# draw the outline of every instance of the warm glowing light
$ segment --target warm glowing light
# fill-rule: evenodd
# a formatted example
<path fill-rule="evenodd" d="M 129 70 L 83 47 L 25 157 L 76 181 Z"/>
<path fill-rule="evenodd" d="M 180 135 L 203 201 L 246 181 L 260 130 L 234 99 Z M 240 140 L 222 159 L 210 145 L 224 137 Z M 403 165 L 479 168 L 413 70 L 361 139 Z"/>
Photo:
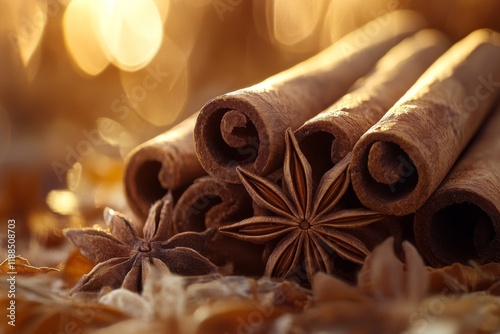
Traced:
<path fill-rule="evenodd" d="M 31 58 L 35 52 L 42 38 L 43 33 L 47 20 L 47 5 L 46 1 L 32 1 L 27 1 L 19 2 L 17 22 L 17 43 L 19 48 L 21 59 L 24 65 L 27 66 Z"/>
<path fill-rule="evenodd" d="M 214 0 L 184 0 L 185 3 L 190 6 L 195 7 L 203 7 L 207 5 L 215 3 L 214 2 Z"/>
<path fill-rule="evenodd" d="M 66 190 L 52 190 L 47 196 L 46 202 L 50 209 L 54 212 L 64 215 L 77 214 L 78 212 L 78 200 L 76 196 L 73 192 Z"/>
<path fill-rule="evenodd" d="M 95 0 L 73 0 L 69 4 L 65 12 L 63 24 L 66 44 L 70 54 L 75 63 L 85 72 L 91 75 L 99 74 L 110 62 L 125 71 L 136 71 L 147 65 L 156 54 L 163 40 L 163 23 L 167 17 L 169 6 L 169 2 L 165 0 L 109 0 L 105 1 Z"/>
<path fill-rule="evenodd" d="M 329 45 L 337 40 L 350 31 L 356 28 L 356 22 L 352 8 L 362 5 L 366 7 L 366 3 L 360 4 L 362 3 L 356 4 L 359 0 L 351 0 L 349 1 L 331 1 L 326 14 L 324 25 L 323 41 L 324 45 Z"/>
<path fill-rule="evenodd" d="M 99 43 L 96 35 L 99 31 L 97 16 L 98 4 L 95 0 L 73 0 L 68 6 L 65 12 L 63 22 L 63 26 L 66 45 L 72 58 L 79 68 L 88 74 L 92 75 L 96 75 L 106 68 L 109 62 Z"/>
<path fill-rule="evenodd" d="M 109 54 L 111 62 L 121 69 L 129 71 L 135 71 L 147 65 L 156 54 L 160 46 L 163 39 L 163 35 L 162 18 L 154 1 L 152 0 L 110 0 L 98 2 L 100 4 L 98 13 L 100 25 L 100 36 L 101 45 L 105 51 Z"/>
<path fill-rule="evenodd" d="M 67 176 L 66 176 L 68 188 L 72 191 L 75 191 L 78 187 L 80 183 L 82 174 L 82 166 L 80 162 L 76 162 L 67 173 Z"/>
<path fill-rule="evenodd" d="M 274 6 L 272 6 L 273 14 L 273 30 L 275 39 L 280 43 L 284 45 L 293 45 L 300 42 L 312 34 L 321 17 L 324 5 L 324 1 L 297 0 L 293 1 L 285 0 L 274 0 Z"/>
<path fill-rule="evenodd" d="M 157 55 L 150 63 L 147 67 L 136 72 L 121 72 L 122 85 L 127 95 L 129 105 L 133 106 L 139 115 L 152 124 L 159 126 L 167 125 L 175 121 L 182 110 L 186 101 L 188 89 L 187 68 L 187 63 L 185 54 L 174 44 L 166 37 Z"/>
<path fill-rule="evenodd" d="M 169 7 L 170 1 L 168 0 L 154 0 L 155 3 L 161 18 L 161 20 L 164 24 L 165 22 L 169 11 Z"/>
<path fill-rule="evenodd" d="M 108 143 L 113 146 L 118 147 L 121 155 L 123 157 L 134 147 L 138 144 L 134 138 L 126 128 L 118 122 L 112 119 L 104 117 L 99 117 L 96 122 L 98 130 L 102 139 Z"/>

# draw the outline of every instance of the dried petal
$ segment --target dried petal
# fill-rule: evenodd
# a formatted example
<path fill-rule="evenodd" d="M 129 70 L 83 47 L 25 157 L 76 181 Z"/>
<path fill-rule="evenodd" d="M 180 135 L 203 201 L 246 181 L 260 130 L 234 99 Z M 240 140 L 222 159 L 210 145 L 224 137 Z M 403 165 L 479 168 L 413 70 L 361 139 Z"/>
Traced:
<path fill-rule="evenodd" d="M 237 239 L 257 243 L 263 243 L 267 242 L 291 232 L 296 229 L 296 223 L 287 219 L 276 217 L 252 217 L 237 223 L 220 227 L 219 230 L 221 234 L 233 237 Z"/>
<path fill-rule="evenodd" d="M 327 253 L 324 248 L 320 246 L 317 240 L 314 236 L 309 235 L 309 236 L 305 238 L 305 263 L 306 271 L 308 278 L 309 282 L 312 282 L 315 274 L 318 272 L 330 272 L 330 270 L 333 266 L 333 262 L 328 258 Z"/>
<path fill-rule="evenodd" d="M 190 248 L 182 247 L 175 247 L 177 248 L 163 250 L 162 255 L 160 259 L 164 262 L 172 273 L 185 276 L 208 275 L 217 271 L 217 267 L 209 261 L 209 260 Z"/>
<path fill-rule="evenodd" d="M 423 260 L 413 245 L 406 241 L 403 241 L 402 247 L 405 253 L 406 267 L 406 299 L 411 302 L 417 302 L 421 300 L 426 296 L 428 289 L 428 282 L 429 284 L 428 274 L 425 268 Z"/>
<path fill-rule="evenodd" d="M 381 220 L 387 217 L 382 214 L 366 209 L 346 209 L 318 218 L 311 222 L 311 225 L 318 225 L 325 226 L 338 229 L 353 228 L 357 228 L 365 226 Z"/>
<path fill-rule="evenodd" d="M 149 211 L 145 224 L 143 228 L 143 233 L 145 240 L 151 241 L 155 235 L 158 227 L 161 215 L 162 207 L 163 209 L 163 203 L 161 199 L 153 203 Z"/>
<path fill-rule="evenodd" d="M 430 291 L 436 293 L 440 293 L 445 290 L 455 292 L 468 292 L 481 291 L 490 289 L 496 284 L 498 289 L 500 286 L 500 263 L 491 263 L 480 266 L 469 266 L 458 263 L 441 268 L 428 268 L 428 272 L 430 287 Z"/>
<path fill-rule="evenodd" d="M 149 216 L 144 227 L 144 238 L 149 241 L 162 241 L 167 239 L 171 237 L 172 226 L 173 198 L 171 191 L 169 191 L 163 198 L 152 206 Z"/>
<path fill-rule="evenodd" d="M 73 244 L 79 248 L 81 253 L 90 260 L 95 263 L 103 262 L 113 258 L 122 257 L 129 257 L 131 254 L 131 248 L 112 236 L 104 232 L 89 228 L 85 228 L 83 229 L 65 229 L 64 232 L 65 236 L 71 240 Z"/>
<path fill-rule="evenodd" d="M 363 263 L 369 252 L 365 245 L 357 238 L 350 234 L 321 226 L 313 226 L 310 231 L 314 234 L 314 236 L 330 249 L 332 249 L 342 257 L 351 261 L 359 264 Z"/>
<path fill-rule="evenodd" d="M 267 180 L 251 173 L 237 166 L 238 173 L 243 184 L 251 197 L 258 205 L 284 217 L 291 219 L 298 216 L 297 211 L 289 200 L 278 186 Z"/>
<path fill-rule="evenodd" d="M 319 273 L 315 275 L 312 285 L 313 294 L 316 302 L 317 303 L 335 301 L 349 301 L 368 302 L 369 298 L 359 289 L 344 282 L 328 274 L 319 272 Z"/>
<path fill-rule="evenodd" d="M 9 325 L 10 319 L 0 322 L 0 333 L 6 334 L 57 333 L 89 333 L 98 328 L 105 327 L 128 318 L 125 314 L 114 308 L 91 301 L 83 302 L 62 296 L 54 291 L 54 278 L 40 275 L 34 277 L 19 277 L 16 281 L 16 287 L 15 306 L 17 311 L 14 326 Z M 6 292 L 0 296 L 0 307 L 5 310 L 11 306 L 11 300 Z M 0 282 L 0 291 L 6 291 L 6 282 Z"/>
<path fill-rule="evenodd" d="M 0 275 L 9 275 L 9 272 L 14 272 L 19 275 L 29 276 L 33 276 L 46 273 L 56 271 L 60 271 L 56 268 L 42 267 L 37 267 L 31 266 L 28 260 L 20 256 L 15 256 L 13 264 L 12 261 L 9 264 L 9 259 L 4 260 L 0 265 Z"/>
<path fill-rule="evenodd" d="M 79 291 L 98 292 L 105 286 L 108 286 L 114 289 L 119 288 L 122 284 L 125 277 L 132 267 L 134 259 L 119 257 L 97 264 L 89 274 L 83 276 L 81 280 L 71 289 L 70 293 L 74 293 Z"/>
<path fill-rule="evenodd" d="M 326 249 L 325 245 L 323 241 L 318 239 L 314 232 L 311 229 L 308 234 L 311 241 L 311 246 L 314 250 L 318 257 L 316 261 L 321 261 L 323 265 L 316 268 L 324 268 L 317 270 L 324 271 L 330 273 L 333 268 L 334 262 L 333 264 L 332 248 Z"/>
<path fill-rule="evenodd" d="M 284 164 L 284 177 L 283 182 L 284 188 L 293 200 L 298 216 L 302 219 L 306 219 L 306 215 L 310 216 L 312 196 L 312 171 L 310 166 L 300 149 L 297 141 L 291 129 L 288 128 L 285 135 L 286 149 Z"/>
<path fill-rule="evenodd" d="M 204 252 L 207 243 L 214 234 L 216 232 L 215 228 L 210 228 L 201 233 L 197 232 L 184 232 L 177 234 L 163 243 L 161 247 L 164 249 L 169 249 L 177 247 L 185 247 L 190 248 L 200 253 Z"/>
<path fill-rule="evenodd" d="M 267 262 L 265 273 L 269 276 L 274 276 L 291 278 L 292 275 L 297 273 L 302 269 L 299 262 L 301 257 L 302 250 L 304 246 L 304 233 L 302 233 L 298 230 L 295 230 L 281 240 L 271 254 Z"/>
<path fill-rule="evenodd" d="M 73 285 L 85 274 L 91 271 L 95 264 L 86 258 L 75 248 L 68 256 L 62 265 L 61 274 L 62 272 L 62 277 L 69 285 Z"/>
<path fill-rule="evenodd" d="M 143 277 L 143 281 L 145 282 L 147 278 L 151 276 L 151 271 L 156 270 L 157 272 L 166 273 L 171 273 L 170 269 L 168 267 L 164 262 L 157 258 L 152 258 L 151 261 L 145 262 L 144 262 L 142 267 Z"/>
<path fill-rule="evenodd" d="M 314 212 L 316 216 L 321 216 L 325 214 L 335 206 L 346 191 L 350 182 L 349 174 L 347 172 L 347 168 L 351 160 L 351 153 L 349 152 L 338 164 L 323 175 L 315 195 L 313 212 Z"/>
<path fill-rule="evenodd" d="M 375 248 L 373 252 L 366 258 L 365 262 L 358 275 L 358 286 L 362 289 L 380 299 L 385 300 L 401 300 L 404 298 L 405 284 L 405 276 L 402 263 L 397 258 L 394 253 L 393 247 L 394 239 L 391 237 Z"/>
<path fill-rule="evenodd" d="M 110 234 L 123 243 L 127 245 L 133 245 L 137 237 L 137 233 L 134 227 L 127 219 L 124 215 L 109 208 L 104 208 L 104 219 L 107 225 L 110 229 Z"/>
<path fill-rule="evenodd" d="M 137 264 L 133 264 L 131 268 L 125 276 L 122 283 L 121 287 L 129 290 L 133 292 L 138 292 L 142 291 L 142 263 L 145 261 L 141 261 L 141 263 Z"/>

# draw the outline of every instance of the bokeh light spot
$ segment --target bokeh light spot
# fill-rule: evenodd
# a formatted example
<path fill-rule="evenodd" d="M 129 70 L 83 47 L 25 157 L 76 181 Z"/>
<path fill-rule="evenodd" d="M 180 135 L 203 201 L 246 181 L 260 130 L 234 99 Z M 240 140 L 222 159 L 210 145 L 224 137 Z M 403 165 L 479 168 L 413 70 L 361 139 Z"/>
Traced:
<path fill-rule="evenodd" d="M 110 1 L 100 2 L 99 10 L 100 34 L 101 46 L 108 52 L 111 62 L 121 69 L 127 71 L 135 71 L 147 65 L 153 58 L 156 54 L 163 40 L 163 33 L 162 20 L 158 8 L 153 0 L 129 0 L 125 1 L 109 0 Z"/>
<path fill-rule="evenodd" d="M 295 45 L 311 35 L 319 22 L 321 17 L 324 5 L 324 1 L 297 0 L 293 1 L 281 0 L 274 0 L 273 13 L 273 26 L 274 36 L 277 41 L 284 45 Z"/>
<path fill-rule="evenodd" d="M 65 12 L 63 22 L 63 26 L 66 45 L 73 60 L 78 66 L 82 70 L 86 73 L 92 75 L 97 75 L 110 63 L 102 49 L 96 36 L 98 29 L 98 25 L 96 9 L 96 1 L 92 0 L 73 0 L 68 6 Z"/>

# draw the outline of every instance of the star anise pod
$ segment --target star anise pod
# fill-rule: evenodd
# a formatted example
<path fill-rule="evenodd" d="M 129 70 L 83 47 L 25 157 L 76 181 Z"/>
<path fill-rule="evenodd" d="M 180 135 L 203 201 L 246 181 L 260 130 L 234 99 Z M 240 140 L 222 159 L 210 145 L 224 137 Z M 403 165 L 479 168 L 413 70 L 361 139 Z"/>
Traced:
<path fill-rule="evenodd" d="M 286 148 L 283 172 L 283 189 L 266 179 L 240 168 L 238 170 L 241 181 L 255 202 L 276 215 L 270 216 L 256 216 L 231 225 L 220 227 L 220 232 L 238 239 L 256 243 L 266 243 L 275 239 L 279 241 L 267 260 L 266 275 L 290 278 L 296 275 L 301 265 L 305 265 L 308 281 L 312 282 L 313 275 L 319 271 L 331 273 L 334 267 L 333 253 L 360 265 L 369 253 L 367 246 L 347 230 L 362 227 L 383 219 L 384 215 L 365 209 L 354 209 L 334 210 L 348 187 L 350 180 L 347 170 L 351 157 L 350 153 L 322 177 L 314 194 L 311 167 L 301 151 L 292 131 L 288 129 L 286 133 Z"/>
<path fill-rule="evenodd" d="M 185 276 L 202 275 L 213 273 L 217 271 L 217 267 L 206 258 L 200 254 L 204 249 L 207 239 L 213 235 L 214 230 L 210 229 L 202 233 L 192 232 L 183 232 L 171 237 L 169 232 L 173 206 L 172 194 L 168 193 L 165 197 L 152 205 L 143 229 L 143 237 L 139 236 L 138 232 L 125 216 L 110 209 L 105 209 L 104 214 L 106 222 L 110 228 L 110 233 L 90 228 L 76 229 L 68 229 L 64 231 L 65 235 L 78 247 L 83 255 L 97 264 L 88 274 L 83 276 L 70 293 L 81 291 L 98 291 L 105 286 L 113 288 L 123 287 L 133 291 L 142 291 L 144 281 L 149 275 L 149 263 L 163 271 Z"/>
<path fill-rule="evenodd" d="M 351 285 L 331 275 L 319 273 L 315 276 L 312 286 L 314 305 L 300 314 L 294 315 L 288 323 L 289 328 L 284 328 L 282 333 L 294 333 L 306 328 L 309 333 L 330 332 L 342 331 L 348 333 L 401 333 L 406 331 L 411 323 L 419 324 L 422 314 L 420 304 L 427 296 L 428 276 L 422 259 L 415 248 L 406 241 L 401 245 L 404 251 L 405 265 L 400 261 L 394 251 L 394 238 L 391 237 L 378 246 L 367 256 L 358 276 L 358 281 L 356 286 Z"/>

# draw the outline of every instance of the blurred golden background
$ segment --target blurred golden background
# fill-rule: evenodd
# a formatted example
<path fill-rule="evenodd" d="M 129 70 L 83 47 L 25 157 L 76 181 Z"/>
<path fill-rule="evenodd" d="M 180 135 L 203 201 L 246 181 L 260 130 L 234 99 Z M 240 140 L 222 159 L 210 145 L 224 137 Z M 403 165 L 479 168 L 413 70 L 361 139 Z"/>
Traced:
<path fill-rule="evenodd" d="M 443 30 L 455 41 L 477 28 L 488 27 L 500 31 L 500 2 L 496 0 L 373 0 L 72 0 L 1 0 L 0 9 L 0 226 L 6 225 L 8 219 L 15 219 L 18 247 L 35 264 L 49 265 L 60 261 L 57 250 L 62 244 L 61 229 L 65 227 L 99 224 L 105 205 L 130 214 L 121 191 L 123 157 L 136 145 L 166 130 L 198 110 L 207 101 L 214 96 L 255 83 L 312 55 L 362 24 L 394 9 L 409 8 L 419 11 L 429 20 L 430 26 Z M 0 231 L 0 257 L 5 258 L 6 228 Z"/>

